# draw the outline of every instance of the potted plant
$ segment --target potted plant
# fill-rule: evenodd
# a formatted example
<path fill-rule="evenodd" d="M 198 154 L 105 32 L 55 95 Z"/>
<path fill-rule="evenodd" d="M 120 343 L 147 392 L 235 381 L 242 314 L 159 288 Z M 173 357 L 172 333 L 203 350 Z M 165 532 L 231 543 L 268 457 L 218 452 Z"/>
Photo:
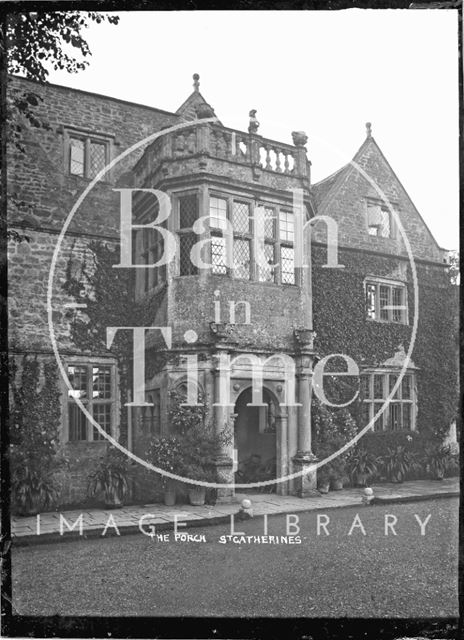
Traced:
<path fill-rule="evenodd" d="M 342 490 L 344 481 L 346 465 L 345 458 L 346 458 L 344 454 L 342 454 L 336 458 L 329 463 L 330 488 L 335 491 Z"/>
<path fill-rule="evenodd" d="M 190 504 L 193 506 L 201 506 L 205 504 L 207 487 L 203 485 L 198 485 L 189 483 L 187 489 Z M 214 478 L 207 474 L 202 472 L 203 471 L 194 465 L 190 467 L 186 465 L 184 472 L 187 478 L 192 480 L 207 481 L 215 480 Z"/>
<path fill-rule="evenodd" d="M 219 434 L 210 423 L 203 425 L 194 425 L 181 436 L 182 450 L 182 475 L 191 480 L 198 480 L 204 482 L 213 482 L 216 478 L 216 460 L 224 445 L 230 443 L 230 432 L 225 427 Z M 202 485 L 193 485 L 189 483 L 188 489 L 189 499 L 192 505 L 205 504 L 206 487 Z"/>
<path fill-rule="evenodd" d="M 168 413 L 169 420 L 179 444 L 179 457 L 177 462 L 179 466 L 179 475 L 189 479 L 205 482 L 213 482 L 216 478 L 216 460 L 223 448 L 231 442 L 231 431 L 227 423 L 219 433 L 207 419 L 208 413 L 208 407 L 204 393 L 199 393 L 197 406 L 185 406 L 185 395 L 176 389 L 170 392 L 170 405 Z M 205 503 L 206 487 L 202 485 L 193 485 L 188 482 L 188 493 L 191 504 L 199 505 Z"/>
<path fill-rule="evenodd" d="M 52 505 L 57 496 L 57 488 L 56 483 L 53 477 L 53 471 L 44 469 L 37 459 L 31 460 L 24 460 L 22 466 L 15 466 L 12 475 L 12 500 L 18 514 L 24 516 L 30 516 L 38 514 L 42 509 L 46 509 Z"/>
<path fill-rule="evenodd" d="M 386 454 L 380 458 L 388 479 L 392 481 L 392 482 L 401 483 L 414 466 L 414 457 L 412 453 L 407 450 L 405 446 L 399 445 L 395 447 L 388 447 Z"/>
<path fill-rule="evenodd" d="M 323 466 L 318 468 L 317 473 L 317 487 L 319 492 L 326 495 L 329 491 L 330 485 L 330 471 L 327 464 Z"/>
<path fill-rule="evenodd" d="M 433 478 L 437 480 L 443 480 L 445 472 L 451 462 L 452 457 L 451 456 L 449 447 L 446 447 L 442 445 L 437 445 L 439 446 L 430 447 L 425 450 L 423 461 L 428 472 L 432 474 Z"/>
<path fill-rule="evenodd" d="M 89 475 L 88 484 L 88 495 L 92 497 L 103 491 L 104 496 L 105 508 L 122 508 L 124 499 L 128 493 L 129 487 L 128 483 L 129 469 L 129 464 L 127 456 L 122 452 L 114 447 L 110 446 L 107 450 L 106 455 L 102 457 L 95 471 Z"/>
<path fill-rule="evenodd" d="M 180 438 L 174 435 L 168 436 L 160 436 L 153 439 L 149 447 L 149 460 L 156 466 L 164 470 L 177 475 L 182 475 L 183 471 L 182 464 L 182 447 Z M 177 498 L 177 484 L 175 480 L 164 475 L 162 477 L 162 484 L 164 495 L 164 504 L 167 506 L 174 506 Z"/>
<path fill-rule="evenodd" d="M 362 447 L 356 447 L 351 453 L 347 461 L 347 470 L 352 482 L 356 486 L 360 486 L 365 487 L 368 480 L 372 478 L 377 472 L 378 458 L 364 448 Z"/>
<path fill-rule="evenodd" d="M 346 409 L 331 410 L 316 399 L 313 403 L 313 411 L 315 432 L 314 451 L 319 460 L 323 460 L 337 451 L 353 438 L 357 431 L 356 424 L 351 415 Z M 346 473 L 346 462 L 348 454 L 344 453 L 339 455 L 326 465 L 318 469 L 318 487 L 325 492 L 327 483 L 335 490 L 341 490 Z"/>

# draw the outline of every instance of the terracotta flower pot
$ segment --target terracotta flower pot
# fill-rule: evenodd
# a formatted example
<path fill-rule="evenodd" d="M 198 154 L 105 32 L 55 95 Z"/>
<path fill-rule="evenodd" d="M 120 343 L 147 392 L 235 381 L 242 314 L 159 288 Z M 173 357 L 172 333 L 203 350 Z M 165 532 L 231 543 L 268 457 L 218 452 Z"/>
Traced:
<path fill-rule="evenodd" d="M 38 496 L 32 495 L 26 503 L 22 505 L 18 508 L 18 515 L 24 517 L 33 516 L 39 514 L 41 510 L 42 504 L 42 499 Z"/>
<path fill-rule="evenodd" d="M 194 506 L 200 506 L 205 504 L 206 491 L 206 487 L 202 486 L 196 487 L 190 487 L 188 491 L 190 504 Z"/>
<path fill-rule="evenodd" d="M 331 489 L 335 491 L 338 491 L 343 489 L 343 480 L 342 478 L 338 478 L 336 479 L 332 479 L 331 484 Z"/>
<path fill-rule="evenodd" d="M 122 500 L 118 494 L 115 490 L 106 490 L 105 493 L 105 508 L 110 509 L 115 509 L 122 508 L 123 504 Z"/>
<path fill-rule="evenodd" d="M 357 486 L 364 487 L 367 485 L 367 478 L 368 478 L 367 474 L 363 474 L 359 473 L 357 474 L 356 475 L 356 481 L 355 483 Z"/>
<path fill-rule="evenodd" d="M 176 487 L 174 483 L 168 483 L 164 489 L 164 504 L 167 506 L 174 506 L 176 503 Z"/>
<path fill-rule="evenodd" d="M 319 484 L 318 485 L 318 491 L 323 494 L 327 494 L 329 492 L 329 488 L 330 484 L 329 481 L 324 481 Z"/>

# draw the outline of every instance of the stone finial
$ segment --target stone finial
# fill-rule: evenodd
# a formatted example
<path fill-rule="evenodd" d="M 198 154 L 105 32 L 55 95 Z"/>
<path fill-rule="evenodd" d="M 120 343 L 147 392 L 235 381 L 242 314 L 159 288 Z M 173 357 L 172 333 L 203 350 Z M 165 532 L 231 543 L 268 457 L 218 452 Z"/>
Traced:
<path fill-rule="evenodd" d="M 193 76 L 194 84 L 193 82 L 194 91 L 198 92 L 200 83 L 199 82 L 200 77 L 199 74 L 195 73 Z"/>
<path fill-rule="evenodd" d="M 253 109 L 249 111 L 249 125 L 248 129 L 249 133 L 257 133 L 260 124 L 256 117 L 256 111 L 257 110 Z"/>
<path fill-rule="evenodd" d="M 370 138 L 372 133 L 371 128 L 372 126 L 370 122 L 367 122 L 365 126 L 366 126 L 366 137 L 369 138 Z"/>
<path fill-rule="evenodd" d="M 292 136 L 293 144 L 298 147 L 304 147 L 308 141 L 308 137 L 304 131 L 295 131 L 291 134 Z"/>

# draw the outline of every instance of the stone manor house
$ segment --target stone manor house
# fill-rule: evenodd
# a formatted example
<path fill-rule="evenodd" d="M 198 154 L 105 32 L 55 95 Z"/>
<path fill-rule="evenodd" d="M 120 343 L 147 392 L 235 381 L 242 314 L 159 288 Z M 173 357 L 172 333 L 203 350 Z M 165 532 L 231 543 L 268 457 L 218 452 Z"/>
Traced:
<path fill-rule="evenodd" d="M 316 364 L 326 355 L 342 352 L 352 357 L 361 369 L 360 412 L 365 424 L 373 418 L 393 387 L 405 361 L 415 323 L 414 274 L 400 227 L 404 229 L 414 260 L 419 296 L 419 310 L 414 348 L 403 381 L 386 410 L 373 425 L 373 432 L 427 430 L 452 421 L 443 400 L 443 391 L 453 385 L 454 358 L 448 359 L 452 315 L 443 298 L 448 282 L 446 258 L 373 137 L 370 124 L 353 160 L 320 182 L 312 183 L 306 133 L 289 129 L 289 143 L 268 139 L 253 110 L 244 112 L 244 130 L 229 129 L 202 96 L 196 73 L 193 92 L 176 111 L 170 112 L 93 93 L 11 77 L 9 92 L 33 92 L 43 99 L 34 108 L 38 118 L 47 121 L 48 128 L 22 126 L 23 152 L 11 149 L 7 187 L 21 204 L 10 209 L 10 226 L 29 237 L 29 242 L 11 242 L 9 261 L 10 348 L 15 357 L 35 353 L 42 361 L 54 359 L 47 314 L 47 284 L 55 245 L 61 240 L 55 266 L 51 315 L 60 356 L 74 391 L 62 383 L 61 444 L 70 460 L 60 499 L 67 504 L 84 500 L 87 475 L 106 447 L 106 440 L 93 428 L 73 399 L 79 396 L 100 425 L 116 438 L 121 436 L 131 451 L 143 458 L 151 436 L 168 432 L 169 389 L 187 389 L 186 356 L 196 357 L 198 388 L 204 392 L 216 425 L 233 424 L 234 438 L 218 462 L 218 478 L 232 483 L 237 465 L 252 454 L 275 460 L 277 477 L 311 467 L 311 381 Z M 167 348 L 155 331 L 145 333 L 145 399 L 151 406 L 129 409 L 127 433 L 119 434 L 120 402 L 118 369 L 112 349 L 84 350 L 71 342 L 70 323 L 77 310 L 62 287 L 67 267 L 78 269 L 90 243 L 101 239 L 113 245 L 120 242 L 120 191 L 124 189 L 158 189 L 168 195 L 173 209 L 163 227 L 175 236 L 175 254 L 166 266 L 133 269 L 134 300 L 147 302 L 152 326 L 170 327 L 172 343 Z M 134 231 L 131 260 L 140 266 L 158 262 L 164 248 L 161 234 L 140 227 Z M 159 214 L 156 199 L 142 190 L 133 196 L 134 224 L 147 224 Z M 158 131 L 162 134 L 120 159 L 89 192 L 71 219 L 68 214 L 95 175 L 123 152 Z M 295 215 L 295 202 L 305 221 L 321 216 L 311 227 L 311 241 L 303 241 L 303 263 L 310 262 L 311 271 L 296 260 L 297 246 L 301 246 Z M 304 495 L 314 486 L 314 474 L 277 484 L 278 493 Z M 262 364 L 262 406 L 252 406 L 252 360 Z M 327 245 L 331 235 L 327 216 L 337 222 L 338 268 L 330 268 Z M 201 239 L 204 243 L 201 255 L 208 268 L 199 268 L 192 260 L 191 248 Z M 231 398 L 229 406 L 212 406 L 221 399 L 221 383 Z M 298 406 L 288 406 L 282 401 L 293 387 Z M 286 354 L 294 365 L 289 377 L 286 360 L 274 354 Z M 220 499 L 228 499 L 233 489 L 220 491 Z M 195 225 L 205 215 L 210 223 Z M 66 221 L 68 225 L 63 238 L 59 235 Z M 265 107 L 258 114 L 265 120 Z"/>

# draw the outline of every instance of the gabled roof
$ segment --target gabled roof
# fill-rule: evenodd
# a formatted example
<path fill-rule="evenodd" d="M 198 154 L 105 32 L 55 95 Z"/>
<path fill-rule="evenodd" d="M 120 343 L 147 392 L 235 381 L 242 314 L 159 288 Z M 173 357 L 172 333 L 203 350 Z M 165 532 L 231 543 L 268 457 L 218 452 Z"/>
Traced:
<path fill-rule="evenodd" d="M 341 174 L 350 166 L 346 165 L 340 169 L 335 172 L 312 186 L 314 198 L 318 207 L 326 200 L 332 188 L 336 183 Z"/>
<path fill-rule="evenodd" d="M 181 106 L 177 109 L 176 114 L 180 116 L 185 120 L 195 120 L 197 117 L 197 107 L 204 105 L 209 106 L 212 111 L 212 117 L 216 115 L 211 105 L 209 105 L 199 90 L 199 74 L 193 74 L 194 84 L 194 90 Z"/>
<path fill-rule="evenodd" d="M 338 194 L 340 189 L 346 180 L 348 180 L 354 171 L 358 171 L 356 164 L 363 168 L 363 160 L 365 152 L 369 150 L 369 146 L 381 158 L 388 170 L 397 182 L 404 195 L 427 231 L 434 245 L 441 251 L 441 249 L 423 218 L 404 187 L 375 140 L 371 134 L 371 125 L 367 122 L 367 136 L 351 161 L 326 178 L 316 183 L 312 187 L 313 191 L 319 213 L 323 213 Z M 371 185 L 369 196 L 379 198 L 378 192 Z"/>

